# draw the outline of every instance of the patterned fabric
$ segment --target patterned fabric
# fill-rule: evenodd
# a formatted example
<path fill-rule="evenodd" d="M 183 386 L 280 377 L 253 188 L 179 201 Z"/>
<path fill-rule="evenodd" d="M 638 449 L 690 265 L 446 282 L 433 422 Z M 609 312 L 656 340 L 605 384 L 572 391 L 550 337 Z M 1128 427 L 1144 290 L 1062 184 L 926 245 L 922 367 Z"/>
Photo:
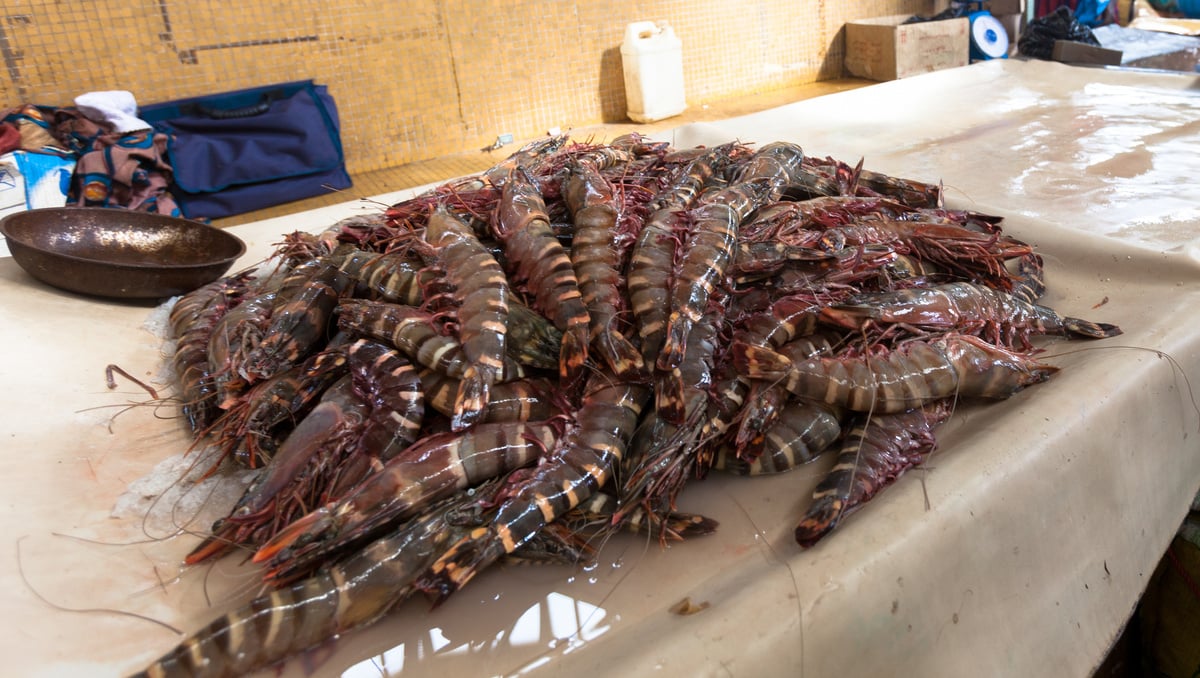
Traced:
<path fill-rule="evenodd" d="M 181 212 L 168 189 L 172 179 L 172 170 L 167 158 L 167 136 L 150 130 L 125 134 L 114 133 L 108 123 L 92 121 L 73 108 L 54 108 L 27 104 L 7 112 L 2 121 L 14 125 L 21 133 L 21 148 L 28 151 L 76 157 L 77 162 L 68 197 L 68 205 L 111 207 L 177 216 Z"/>
<path fill-rule="evenodd" d="M 90 120 L 74 109 L 59 109 L 55 116 L 54 135 L 79 155 L 68 202 L 84 206 L 117 207 L 176 216 L 180 214 L 178 207 L 168 190 L 172 177 L 171 167 L 167 160 L 167 136 L 150 130 L 121 134 L 111 132 L 107 124 Z"/>

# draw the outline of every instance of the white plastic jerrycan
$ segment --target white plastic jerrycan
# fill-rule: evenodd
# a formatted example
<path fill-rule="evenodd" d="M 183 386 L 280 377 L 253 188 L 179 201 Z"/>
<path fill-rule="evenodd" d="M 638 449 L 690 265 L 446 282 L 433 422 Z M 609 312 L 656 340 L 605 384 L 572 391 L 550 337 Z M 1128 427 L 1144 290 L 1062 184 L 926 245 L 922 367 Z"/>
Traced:
<path fill-rule="evenodd" d="M 628 115 L 635 122 L 652 122 L 680 114 L 686 109 L 683 74 L 682 43 L 671 27 L 665 24 L 661 26 L 649 21 L 629 23 L 621 49 Z"/>

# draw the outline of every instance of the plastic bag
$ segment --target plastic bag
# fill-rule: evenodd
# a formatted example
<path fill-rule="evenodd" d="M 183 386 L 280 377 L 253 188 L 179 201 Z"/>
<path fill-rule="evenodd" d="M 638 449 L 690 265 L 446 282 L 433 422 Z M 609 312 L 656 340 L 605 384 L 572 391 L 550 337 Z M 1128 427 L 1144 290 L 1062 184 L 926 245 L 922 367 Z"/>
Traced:
<path fill-rule="evenodd" d="M 1018 41 L 1018 51 L 1023 56 L 1049 60 L 1052 54 L 1055 40 L 1067 40 L 1095 46 L 1100 46 L 1091 29 L 1077 20 L 1071 10 L 1065 6 L 1060 6 L 1056 11 L 1043 17 L 1030 21 L 1027 28 Z"/>

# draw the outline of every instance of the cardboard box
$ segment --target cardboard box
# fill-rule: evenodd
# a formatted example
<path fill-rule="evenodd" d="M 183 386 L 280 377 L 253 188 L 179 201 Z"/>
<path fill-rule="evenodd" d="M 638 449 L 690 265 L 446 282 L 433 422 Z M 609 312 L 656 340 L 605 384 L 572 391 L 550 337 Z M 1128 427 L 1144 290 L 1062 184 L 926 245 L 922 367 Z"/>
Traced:
<path fill-rule="evenodd" d="M 1120 51 L 1122 55 L 1121 66 L 1128 67 L 1179 71 L 1195 73 L 1200 65 L 1200 41 L 1193 37 L 1119 26 L 1110 24 L 1093 29 L 1094 36 L 1103 48 Z"/>
<path fill-rule="evenodd" d="M 991 0 L 983 3 L 982 8 L 987 11 L 996 16 L 1012 14 L 1025 14 L 1025 4 L 1024 0 Z"/>
<path fill-rule="evenodd" d="M 969 21 L 965 18 L 903 24 L 911 15 L 890 16 L 857 20 L 845 24 L 845 68 L 851 75 L 879 81 L 888 81 L 943 69 L 968 65 L 969 58 Z"/>
<path fill-rule="evenodd" d="M 982 9 L 988 11 L 994 15 L 1007 14 L 1026 14 L 1026 5 L 1025 0 L 990 0 L 982 3 Z M 932 14 L 936 14 L 950 9 L 952 5 L 960 6 L 965 3 L 959 2 L 955 3 L 950 0 L 934 0 Z M 967 11 L 973 11 L 975 7 L 970 7 Z"/>
<path fill-rule="evenodd" d="M 1065 40 L 1056 40 L 1053 47 L 1051 58 L 1056 61 L 1067 63 L 1104 65 L 1121 65 L 1123 54 L 1120 50 L 1107 49 L 1078 42 Z"/>

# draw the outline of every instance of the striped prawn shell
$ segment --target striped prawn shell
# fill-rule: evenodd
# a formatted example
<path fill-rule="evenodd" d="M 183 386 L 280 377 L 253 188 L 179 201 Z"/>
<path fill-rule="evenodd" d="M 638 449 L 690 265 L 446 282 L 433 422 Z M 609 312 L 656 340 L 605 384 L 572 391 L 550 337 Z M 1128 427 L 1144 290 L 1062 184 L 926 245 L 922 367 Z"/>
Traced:
<path fill-rule="evenodd" d="M 714 380 L 715 357 L 718 346 L 718 326 L 723 322 L 725 315 L 725 306 L 714 303 L 708 315 L 704 316 L 687 338 L 683 359 L 671 369 L 658 371 L 655 381 L 655 408 L 660 417 L 676 426 L 701 415 L 708 403 L 708 394 Z"/>
<path fill-rule="evenodd" d="M 543 528 L 581 504 L 609 482 L 620 463 L 650 395 L 650 390 L 642 384 L 614 382 L 612 375 L 599 374 L 592 377 L 582 405 L 575 415 L 575 424 L 538 466 L 505 492 L 509 498 L 499 507 L 496 518 L 488 525 L 474 529 L 443 554 L 418 581 L 418 587 L 441 601 L 465 585 L 480 571 L 507 553 L 511 553 L 529 541 Z"/>
<path fill-rule="evenodd" d="M 560 377 L 572 380 L 578 377 L 587 359 L 590 319 L 571 260 L 550 225 L 543 199 L 532 179 L 526 172 L 517 171 L 505 182 L 493 225 L 497 236 L 504 244 L 507 257 L 516 279 L 526 282 L 534 295 L 535 307 L 552 320 L 557 328 L 564 333 L 559 361 Z"/>
<path fill-rule="evenodd" d="M 271 313 L 271 321 L 261 341 L 247 358 L 247 370 L 258 378 L 266 378 L 302 360 L 324 342 L 339 299 L 351 289 L 352 281 L 334 265 L 318 260 L 297 269 L 282 285 Z"/>
<path fill-rule="evenodd" d="M 659 370 L 668 370 L 678 366 L 682 360 L 687 338 L 693 326 L 700 318 L 715 290 L 724 283 L 725 272 L 732 260 L 740 217 L 734 209 L 724 204 L 714 203 L 700 206 L 691 212 L 694 229 L 685 246 L 678 272 L 671 286 L 670 306 L 663 348 L 656 361 Z"/>
<path fill-rule="evenodd" d="M 454 295 L 459 304 L 456 314 L 459 327 L 459 337 L 469 365 L 462 375 L 452 418 L 452 428 L 459 432 L 479 421 L 490 396 L 490 387 L 500 379 L 506 358 L 510 290 L 504 271 L 493 255 L 482 245 L 468 226 L 446 209 L 438 207 L 430 216 L 426 230 L 426 239 L 437 249 L 439 261 L 454 289 Z"/>
<path fill-rule="evenodd" d="M 738 166 L 737 173 L 734 179 L 734 184 L 759 179 L 767 179 L 773 184 L 765 202 L 774 202 L 779 199 L 788 184 L 801 172 L 805 156 L 801 147 L 794 143 L 778 141 L 764 145 Z"/>
<path fill-rule="evenodd" d="M 797 145 L 779 143 L 766 146 L 740 165 L 736 184 L 705 197 L 701 206 L 693 210 L 689 219 L 693 225 L 691 234 L 685 243 L 677 274 L 671 288 L 670 307 L 663 350 L 656 360 L 659 370 L 667 370 L 677 366 L 682 359 L 687 337 L 695 323 L 699 320 L 715 290 L 726 283 L 725 276 L 734 259 L 740 224 L 758 208 L 777 199 L 800 165 L 804 155 Z"/>
<path fill-rule="evenodd" d="M 566 513 L 606 485 L 619 465 L 636 427 L 650 390 L 643 385 L 608 381 L 608 375 L 594 379 L 580 409 L 575 414 L 575 424 L 515 495 L 513 501 L 500 508 L 494 525 L 506 552 L 511 552 L 545 524 Z M 536 507 L 536 514 L 529 510 Z"/>
<path fill-rule="evenodd" d="M 857 183 L 878 193 L 890 197 L 904 205 L 915 208 L 925 208 L 942 207 L 944 203 L 943 188 L 941 184 L 930 184 L 888 175 L 863 169 L 859 169 Z"/>
<path fill-rule="evenodd" d="M 438 250 L 439 260 L 455 290 L 455 295 L 460 305 L 457 311 L 460 340 L 470 363 L 486 368 L 490 374 L 499 374 L 503 368 L 508 321 L 510 289 L 504 271 L 494 257 L 480 242 L 468 226 L 446 209 L 438 208 L 430 216 L 426 232 L 426 239 Z"/>
<path fill-rule="evenodd" d="M 335 515 L 354 515 L 366 520 L 374 511 L 398 509 L 404 515 L 448 494 L 533 463 L 555 444 L 559 435 L 553 426 L 543 423 L 519 422 L 500 422 L 478 425 L 465 433 L 447 433 L 428 436 L 393 459 L 377 475 L 378 481 L 362 486 L 333 511 Z"/>
<path fill-rule="evenodd" d="M 688 336 L 684 358 L 678 366 L 655 376 L 655 412 L 645 420 L 632 441 L 621 491 L 623 500 L 628 504 L 647 503 L 653 506 L 671 505 L 694 468 L 702 475 L 711 464 L 712 456 L 740 411 L 749 384 L 728 365 L 718 362 L 718 327 L 724 322 L 725 306 L 714 302 L 706 315 Z"/>
<path fill-rule="evenodd" d="M 383 462 L 393 457 L 417 439 L 424 419 L 425 399 L 421 380 L 416 369 L 396 351 L 380 343 L 366 339 L 359 339 L 348 347 L 347 352 L 355 391 L 371 408 L 358 445 Z"/>
<path fill-rule="evenodd" d="M 446 515 L 465 501 L 456 501 L 437 507 L 368 544 L 341 561 L 297 582 L 287 584 L 213 620 L 141 671 L 133 678 L 232 678 L 267 668 L 289 657 L 327 642 L 331 637 L 372 623 L 412 593 L 412 582 L 461 530 L 447 523 Z"/>
<path fill-rule="evenodd" d="M 632 375 L 642 371 L 644 366 L 642 356 L 615 324 L 623 306 L 620 275 L 622 254 L 614 244 L 618 213 L 614 203 L 612 188 L 595 167 L 583 162 L 574 165 L 565 186 L 565 199 L 574 217 L 574 237 L 570 257 L 576 273 L 583 301 L 589 312 L 591 340 L 611 369 L 619 375 Z"/>
<path fill-rule="evenodd" d="M 660 512 L 649 511 L 644 505 L 639 505 L 621 515 L 617 514 L 622 507 L 616 496 L 610 492 L 599 492 L 582 503 L 566 516 L 565 520 L 570 525 L 586 526 L 603 523 L 611 528 L 620 528 L 637 533 L 675 540 L 711 534 L 717 530 L 717 521 L 699 514 L 680 512 L 671 510 Z"/>
<path fill-rule="evenodd" d="M 218 417 L 217 388 L 209 361 L 208 346 L 216 327 L 223 316 L 238 303 L 246 288 L 245 277 L 235 276 L 214 281 L 181 297 L 169 313 L 168 323 L 176 340 L 176 345 L 172 360 L 178 385 L 182 411 L 193 432 L 198 433 L 207 428 Z"/>
<path fill-rule="evenodd" d="M 255 561 L 271 560 L 272 567 L 295 567 L 297 558 L 314 559 L 341 545 L 378 532 L 381 528 L 424 510 L 433 503 L 469 487 L 535 463 L 558 439 L 558 429 L 546 423 L 507 422 L 478 424 L 463 433 L 449 432 L 426 436 L 385 463 L 382 468 L 359 484 L 354 490 L 334 504 L 318 509 L 292 523 L 256 554 Z M 296 549 L 284 550 L 294 542 Z"/>
<path fill-rule="evenodd" d="M 861 412 L 896 413 L 949 397 L 971 397 L 1003 400 L 1025 387 L 1045 380 L 1058 369 L 1017 353 L 989 344 L 972 336 L 952 335 L 928 341 L 912 340 L 885 354 L 862 357 L 819 357 L 800 362 L 793 362 L 768 350 L 755 351 L 751 348 L 734 355 L 751 378 L 782 378 L 786 388 L 797 396 L 818 400 Z"/>
<path fill-rule="evenodd" d="M 636 156 L 633 148 L 637 147 L 639 142 L 627 137 L 628 148 L 621 147 L 619 140 L 615 140 L 610 145 L 602 146 L 580 153 L 573 158 L 573 162 L 578 165 L 584 164 L 594 167 L 597 171 L 625 165 L 635 160 Z"/>
<path fill-rule="evenodd" d="M 554 157 L 569 142 L 569 134 L 559 134 L 536 139 L 526 144 L 506 158 L 481 174 L 491 186 L 499 187 L 508 183 L 514 175 L 519 173 L 523 170 L 535 171 Z"/>
<path fill-rule="evenodd" d="M 524 379 L 501 383 L 492 387 L 490 399 L 480 423 L 490 423 L 516 421 L 538 421 L 548 419 L 559 411 L 547 395 L 553 392 L 553 383 L 544 379 Z M 454 401 L 459 387 L 458 380 L 426 368 L 418 372 L 429 406 L 448 417 L 453 413 Z"/>
<path fill-rule="evenodd" d="M 841 431 L 839 418 L 831 408 L 823 403 L 795 400 L 785 405 L 772 425 L 763 431 L 760 453 L 751 459 L 739 454 L 739 449 L 731 445 L 723 446 L 717 456 L 713 467 L 737 475 L 761 475 L 785 472 L 815 459 L 839 438 Z"/>
<path fill-rule="evenodd" d="M 814 334 L 817 314 L 805 305 L 794 305 L 795 315 L 783 312 L 783 320 L 771 314 L 759 315 L 752 319 L 761 321 L 736 335 L 738 340 L 772 348 L 794 363 L 820 355 L 832 355 L 836 338 L 826 333 Z M 783 385 L 764 381 L 753 382 L 735 439 L 738 458 L 752 462 L 763 451 L 764 433 L 772 426 L 783 411 L 784 406 L 789 397 L 787 389 Z M 803 328 L 803 336 L 796 336 L 798 328 Z M 776 309 L 782 311 L 783 306 L 779 305 Z"/>
<path fill-rule="evenodd" d="M 460 380 L 470 365 L 462 346 L 456 339 L 438 334 L 433 316 L 414 307 L 383 302 L 352 299 L 343 299 L 338 308 L 338 327 L 385 342 L 399 350 L 419 365 L 442 373 Z M 499 378 L 501 382 L 525 377 L 525 371 L 517 362 L 505 358 Z"/>
<path fill-rule="evenodd" d="M 1026 335 L 1079 335 L 1095 338 L 1114 336 L 1112 326 L 1061 316 L 1048 307 L 1031 303 L 1011 294 L 975 283 L 957 282 L 930 287 L 915 288 L 861 295 L 822 309 L 822 319 L 852 329 L 859 329 L 867 323 L 901 323 L 929 329 L 977 334 L 1010 346 L 1024 342 Z"/>
<path fill-rule="evenodd" d="M 222 278 L 202 286 L 180 297 L 172 307 L 168 314 L 168 325 L 173 336 L 178 340 L 194 327 L 208 309 L 220 306 L 227 309 L 235 305 L 245 288 L 244 280 L 236 278 Z"/>
<path fill-rule="evenodd" d="M 230 450 L 242 464 L 252 468 L 267 461 L 276 451 L 281 441 L 307 413 L 328 387 L 345 375 L 348 369 L 348 362 L 344 350 L 335 347 L 313 355 L 300 364 L 257 383 L 244 395 L 240 406 L 227 410 L 214 426 L 214 437 L 219 441 L 226 440 L 232 443 Z"/>
<path fill-rule="evenodd" d="M 671 301 L 670 295 L 677 245 L 678 213 L 690 208 L 703 190 L 730 162 L 731 153 L 728 147 L 717 147 L 709 150 L 684 165 L 669 184 L 651 199 L 647 206 L 650 212 L 633 246 L 628 266 L 627 289 L 641 342 L 644 361 L 650 365 L 657 361 L 666 333 Z"/>
<path fill-rule="evenodd" d="M 844 516 L 870 499 L 906 470 L 922 462 L 937 446 L 933 431 L 952 414 L 952 400 L 942 399 L 922 407 L 898 413 L 866 416 L 860 414 L 846 431 L 834 464 L 814 490 L 811 504 L 795 529 L 795 537 L 800 546 L 809 547 L 835 528 Z"/>
<path fill-rule="evenodd" d="M 419 258 L 406 251 L 383 253 L 370 252 L 357 249 L 347 253 L 339 264 L 340 269 L 356 281 L 358 287 L 370 298 L 396 303 L 411 305 L 421 304 L 422 296 L 419 273 L 423 266 Z"/>
<path fill-rule="evenodd" d="M 353 445 L 370 410 L 365 402 L 354 393 L 351 376 L 347 373 L 321 395 L 320 402 L 303 418 L 286 438 L 264 469 L 247 488 L 229 515 L 215 523 L 209 536 L 185 556 L 185 563 L 194 564 L 222 554 L 239 544 L 256 545 L 281 526 L 286 525 L 303 513 L 305 505 L 325 493 L 333 480 L 329 475 L 309 472 L 314 469 L 331 466 Z"/>
<path fill-rule="evenodd" d="M 674 234 L 677 217 L 675 210 L 661 209 L 650 214 L 640 231 L 631 252 L 627 277 L 627 288 L 641 343 L 644 362 L 652 364 L 657 360 L 665 337 L 670 304 L 670 287 L 673 271 L 676 243 Z"/>
<path fill-rule="evenodd" d="M 559 354 L 561 350 L 562 334 L 547 318 L 522 303 L 512 300 L 509 305 L 508 333 L 506 343 L 507 356 L 521 365 L 543 369 L 555 369 L 558 365 Z"/>
<path fill-rule="evenodd" d="M 268 290 L 245 299 L 222 317 L 215 327 L 208 343 L 208 360 L 218 392 L 218 400 L 222 409 L 228 409 L 251 383 L 246 372 L 246 363 L 250 354 L 266 334 L 273 310 L 277 294 L 274 290 Z"/>

